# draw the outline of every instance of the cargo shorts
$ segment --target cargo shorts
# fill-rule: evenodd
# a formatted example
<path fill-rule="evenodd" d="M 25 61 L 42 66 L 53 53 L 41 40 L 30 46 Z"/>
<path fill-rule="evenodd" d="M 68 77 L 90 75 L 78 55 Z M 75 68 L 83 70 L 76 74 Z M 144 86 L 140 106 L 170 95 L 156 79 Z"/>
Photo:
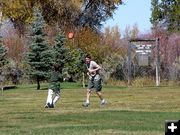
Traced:
<path fill-rule="evenodd" d="M 92 76 L 89 78 L 88 87 L 86 87 L 90 90 L 95 89 L 97 93 L 98 92 L 102 90 L 102 80 L 99 74 L 94 75 L 96 76 Z"/>

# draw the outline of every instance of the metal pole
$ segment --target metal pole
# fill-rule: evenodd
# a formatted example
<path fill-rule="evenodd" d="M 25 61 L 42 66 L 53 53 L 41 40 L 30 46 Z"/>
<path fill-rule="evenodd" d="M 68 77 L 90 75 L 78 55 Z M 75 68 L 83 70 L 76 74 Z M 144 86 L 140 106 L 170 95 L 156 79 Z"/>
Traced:
<path fill-rule="evenodd" d="M 129 42 L 128 47 L 128 86 L 131 86 L 131 42 Z"/>
<path fill-rule="evenodd" d="M 156 46 L 157 50 L 156 55 L 156 86 L 159 86 L 160 84 L 160 56 L 159 51 L 160 53 L 159 43 L 159 39 L 160 38 L 156 39 Z"/>

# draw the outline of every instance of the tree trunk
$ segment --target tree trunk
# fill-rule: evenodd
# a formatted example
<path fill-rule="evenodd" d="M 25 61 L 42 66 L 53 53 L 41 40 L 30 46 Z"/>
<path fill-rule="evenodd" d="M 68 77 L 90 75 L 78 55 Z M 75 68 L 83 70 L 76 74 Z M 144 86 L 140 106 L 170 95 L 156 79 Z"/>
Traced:
<path fill-rule="evenodd" d="M 40 88 L 40 81 L 38 76 L 37 78 L 37 90 L 41 89 Z"/>

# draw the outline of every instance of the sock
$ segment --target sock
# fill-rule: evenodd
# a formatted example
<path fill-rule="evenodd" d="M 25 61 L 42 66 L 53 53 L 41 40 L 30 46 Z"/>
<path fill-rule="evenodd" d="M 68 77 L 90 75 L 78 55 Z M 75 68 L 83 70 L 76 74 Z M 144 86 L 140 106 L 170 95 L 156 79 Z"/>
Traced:
<path fill-rule="evenodd" d="M 56 91 L 55 94 L 56 95 L 53 100 L 53 104 L 55 105 L 55 104 L 60 98 L 60 92 L 58 91 Z"/>
<path fill-rule="evenodd" d="M 53 90 L 50 89 L 49 88 L 48 93 L 46 104 L 48 103 L 52 104 L 53 98 L 52 100 L 53 94 Z"/>
<path fill-rule="evenodd" d="M 105 102 L 105 99 L 102 99 L 101 102 Z"/>
<path fill-rule="evenodd" d="M 54 106 L 55 104 L 60 98 L 61 97 L 57 95 L 54 99 L 53 102 Z"/>
<path fill-rule="evenodd" d="M 89 100 L 86 100 L 86 103 L 89 103 Z"/>

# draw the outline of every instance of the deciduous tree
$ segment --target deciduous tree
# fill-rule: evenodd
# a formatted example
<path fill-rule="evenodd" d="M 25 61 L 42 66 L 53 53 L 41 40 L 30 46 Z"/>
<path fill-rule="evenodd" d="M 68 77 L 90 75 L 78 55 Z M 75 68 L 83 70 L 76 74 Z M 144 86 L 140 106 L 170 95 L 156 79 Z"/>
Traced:
<path fill-rule="evenodd" d="M 33 8 L 38 7 L 40 8 L 44 17 L 45 21 L 49 24 L 51 24 L 58 23 L 59 27 L 60 27 L 64 30 L 65 29 L 73 29 L 79 27 L 89 26 L 90 27 L 94 29 L 99 29 L 102 23 L 103 22 L 107 20 L 108 18 L 113 16 L 113 13 L 119 4 L 123 3 L 122 2 L 121 0 L 83 0 L 85 1 L 79 0 L 66 0 L 68 1 L 62 0 L 8 0 L 10 1 L 4 0 L 0 0 L 0 4 L 2 8 L 3 17 L 4 16 L 10 18 L 13 23 L 22 30 L 23 30 L 23 26 L 32 22 L 33 12 Z"/>

